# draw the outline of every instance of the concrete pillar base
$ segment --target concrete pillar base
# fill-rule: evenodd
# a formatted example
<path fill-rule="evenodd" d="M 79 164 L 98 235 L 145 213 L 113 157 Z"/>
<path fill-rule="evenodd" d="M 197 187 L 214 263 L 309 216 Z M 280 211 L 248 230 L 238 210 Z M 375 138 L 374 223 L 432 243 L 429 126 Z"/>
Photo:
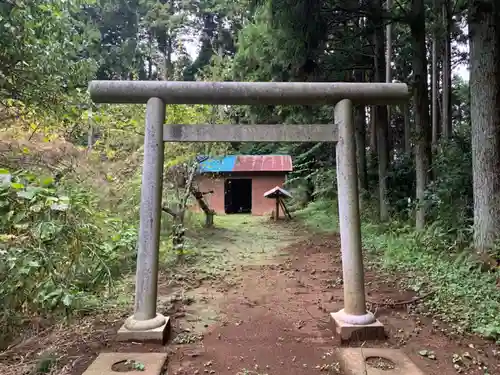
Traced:
<path fill-rule="evenodd" d="M 144 369 L 140 373 L 143 375 L 160 375 L 164 373 L 163 370 L 165 363 L 167 360 L 167 353 L 115 353 L 100 353 L 99 355 L 83 374 L 84 375 L 116 375 L 122 373 L 117 371 L 113 370 L 113 365 L 130 360 L 144 364 Z M 133 371 L 134 374 L 139 374 L 139 372 Z"/>
<path fill-rule="evenodd" d="M 361 374 L 374 375 L 425 375 L 401 350 L 373 348 L 344 348 L 339 350 L 338 357 L 343 372 L 341 373 L 348 375 L 357 375 Z M 394 368 L 390 369 L 383 369 L 372 367 L 368 364 L 366 359 L 379 357 L 388 360 L 394 364 Z"/>
<path fill-rule="evenodd" d="M 374 315 L 370 313 L 360 316 L 348 315 L 342 310 L 330 314 L 331 321 L 334 325 L 335 329 L 334 331 L 342 343 L 361 341 L 382 340 L 386 339 L 386 336 L 383 324 L 372 316 Z M 355 323 L 358 318 L 359 320 Z"/>
<path fill-rule="evenodd" d="M 170 318 L 159 314 L 155 318 L 144 321 L 135 320 L 133 316 L 129 317 L 118 331 L 117 334 L 117 341 L 123 341 L 146 342 L 158 343 L 164 345 L 168 339 L 170 328 Z"/>

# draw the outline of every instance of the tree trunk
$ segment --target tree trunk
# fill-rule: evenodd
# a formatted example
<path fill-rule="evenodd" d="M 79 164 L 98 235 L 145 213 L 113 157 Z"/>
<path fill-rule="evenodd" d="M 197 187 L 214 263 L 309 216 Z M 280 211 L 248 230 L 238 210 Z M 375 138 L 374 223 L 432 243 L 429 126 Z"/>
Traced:
<path fill-rule="evenodd" d="M 410 114 L 409 105 L 410 104 L 406 103 L 403 105 L 404 117 L 404 150 L 406 154 L 410 154 L 411 152 L 411 133 Z"/>
<path fill-rule="evenodd" d="M 389 22 L 386 26 L 386 74 L 385 72 L 386 78 L 386 82 L 391 83 L 392 81 L 392 56 L 393 52 L 392 39 L 392 23 Z M 393 139 L 389 135 L 391 131 L 391 108 L 388 104 L 387 108 L 387 112 L 388 132 L 388 139 Z M 390 13 L 393 5 L 393 0 L 387 0 L 386 5 L 388 13 Z M 393 147 L 394 142 L 391 141 L 391 146 L 388 147 L 390 155 L 390 151 Z"/>
<path fill-rule="evenodd" d="M 165 47 L 163 52 L 164 58 L 164 80 L 172 80 L 173 78 L 173 60 L 172 62 L 173 48 L 172 37 L 169 35 L 166 36 L 167 41 L 166 39 Z"/>
<path fill-rule="evenodd" d="M 430 161 L 430 152 L 429 103 L 427 83 L 426 31 L 425 28 L 425 9 L 423 0 L 412 0 L 412 20 L 410 26 L 412 38 L 414 83 L 413 92 L 415 119 L 415 149 L 416 171 L 416 198 L 417 202 L 416 221 L 416 229 L 423 229 L 425 225 L 425 218 L 426 210 L 424 197 L 427 186 Z"/>
<path fill-rule="evenodd" d="M 389 160 L 388 133 L 388 119 L 387 106 L 377 106 L 375 110 L 375 118 L 377 130 L 378 167 L 379 181 L 379 218 L 382 223 L 389 219 L 389 212 L 387 196 L 388 187 L 387 186 L 387 177 Z M 385 71 L 386 67 L 385 60 L 384 31 L 383 24 L 380 12 L 381 6 L 381 1 L 378 1 L 374 11 L 374 19 L 375 31 L 374 35 L 375 55 L 375 82 L 386 82 Z"/>
<path fill-rule="evenodd" d="M 92 108 L 89 108 L 88 115 L 88 122 L 89 127 L 87 137 L 87 152 L 89 153 L 92 151 L 94 143 L 94 138 L 95 136 L 93 122 Z"/>
<path fill-rule="evenodd" d="M 369 151 L 370 149 L 369 158 L 370 168 L 377 168 L 377 154 L 378 150 L 377 143 L 377 136 L 376 132 L 377 126 L 377 122 L 375 116 L 375 106 L 369 106 L 369 116 L 370 120 L 369 127 Z M 372 59 L 373 66 L 373 70 L 371 73 L 367 73 L 367 81 L 376 82 L 374 70 L 375 70 L 375 61 L 376 60 Z"/>
<path fill-rule="evenodd" d="M 356 140 L 358 175 L 359 205 L 360 203 L 360 210 L 362 206 L 362 198 L 364 194 L 368 189 L 368 182 L 366 145 L 367 141 L 366 106 L 362 105 L 357 105 L 354 109 L 355 113 L 354 114 Z M 361 66 L 373 63 L 373 59 L 369 56 L 370 51 L 365 47 L 360 54 L 356 56 L 356 62 L 360 64 Z M 362 69 L 354 70 L 354 80 L 357 82 L 368 82 L 369 78 L 367 72 Z M 357 20 L 354 26 L 362 29 L 366 27 L 366 19 L 360 15 Z M 359 5 L 359 0 L 353 0 L 352 9 L 356 9 Z M 361 43 L 365 42 L 364 37 L 360 37 Z"/>
<path fill-rule="evenodd" d="M 370 153 L 372 156 L 373 167 L 374 165 L 375 167 L 377 151 L 377 136 L 376 132 L 377 126 L 377 122 L 375 116 L 375 106 L 370 106 L 370 139 L 369 146 L 370 144 Z"/>
<path fill-rule="evenodd" d="M 185 213 L 186 213 L 189 196 L 192 192 L 192 187 L 194 179 L 196 174 L 197 168 L 197 163 L 193 163 L 191 167 L 187 169 L 188 175 L 185 179 L 183 175 L 184 184 L 179 184 L 185 186 L 183 194 L 178 204 L 178 208 L 175 216 L 174 217 L 174 221 L 172 229 L 172 240 L 173 248 L 177 253 L 177 260 L 181 262 L 184 258 L 185 242 L 185 227 L 184 223 L 185 219 Z M 164 207 L 164 211 L 168 212 Z"/>
<path fill-rule="evenodd" d="M 439 134 L 439 117 L 438 94 L 438 68 L 437 64 L 438 48 L 438 37 L 434 30 L 432 37 L 432 47 L 431 78 L 431 86 L 432 94 L 431 92 L 432 100 L 431 104 L 432 116 L 432 142 L 433 148 L 437 146 Z"/>
<path fill-rule="evenodd" d="M 365 116 L 366 118 L 365 106 L 361 105 L 357 105 L 355 108 L 355 114 L 354 118 L 356 130 L 356 146 L 357 150 L 358 172 L 358 177 L 360 193 L 361 194 L 363 190 L 368 190 L 367 172 L 366 149 L 366 125 Z"/>
<path fill-rule="evenodd" d="M 314 182 L 311 177 L 307 177 L 306 179 L 306 183 L 305 188 L 306 188 L 305 192 L 306 198 L 306 204 L 314 201 L 315 197 L 315 193 L 314 195 L 315 190 L 315 186 Z M 331 153 L 334 154 L 334 152 Z M 333 165 L 335 165 L 334 162 Z"/>
<path fill-rule="evenodd" d="M 450 138 L 452 134 L 452 123 L 451 112 L 452 110 L 451 95 L 451 26 L 452 20 L 450 8 L 450 0 L 444 0 L 442 6 L 442 18 L 445 27 L 444 34 L 443 65 L 443 76 L 442 93 L 443 97 L 442 102 L 442 131 L 444 138 Z"/>
<path fill-rule="evenodd" d="M 94 129 L 92 125 L 90 125 L 88 130 L 87 139 L 87 151 L 90 152 L 91 152 L 93 147 L 94 141 Z"/>
<path fill-rule="evenodd" d="M 153 72 L 153 37 L 151 33 L 148 33 L 148 46 L 149 52 L 147 57 L 148 63 L 148 80 L 152 80 Z"/>
<path fill-rule="evenodd" d="M 470 57 L 471 64 L 470 77 L 472 144 L 473 187 L 474 193 L 474 244 L 477 252 L 484 254 L 492 247 L 500 232 L 500 28 L 500 5 L 496 0 L 482 1 L 470 1 L 469 9 Z"/>
<path fill-rule="evenodd" d="M 357 105 L 355 108 L 355 112 L 354 117 L 356 133 L 356 147 L 357 151 L 358 173 L 358 178 L 360 194 L 368 189 L 367 170 L 366 145 L 366 107 L 363 105 Z M 354 72 L 355 82 L 364 82 L 364 73 L 361 69 Z"/>

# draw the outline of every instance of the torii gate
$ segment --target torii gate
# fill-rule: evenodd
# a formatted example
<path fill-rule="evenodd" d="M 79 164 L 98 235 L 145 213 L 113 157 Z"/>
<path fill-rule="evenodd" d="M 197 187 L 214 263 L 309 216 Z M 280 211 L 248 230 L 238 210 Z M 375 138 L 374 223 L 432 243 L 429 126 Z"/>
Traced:
<path fill-rule="evenodd" d="M 95 103 L 138 104 L 147 103 L 145 124 L 144 157 L 142 180 L 134 314 L 128 318 L 118 332 L 118 340 L 129 341 L 159 341 L 165 343 L 170 325 L 169 318 L 156 312 L 160 229 L 164 152 L 164 142 L 337 142 L 336 151 L 338 190 L 338 204 L 343 274 L 344 308 L 330 315 L 342 340 L 380 338 L 384 331 L 383 326 L 366 308 L 359 208 L 353 103 L 367 105 L 385 105 L 406 102 L 409 98 L 408 85 L 401 83 L 359 83 L 219 82 L 139 81 L 92 81 L 89 86 L 90 96 Z M 164 125 L 167 104 L 260 105 L 302 105 L 325 104 L 334 105 L 334 124 L 320 125 L 188 125 Z"/>

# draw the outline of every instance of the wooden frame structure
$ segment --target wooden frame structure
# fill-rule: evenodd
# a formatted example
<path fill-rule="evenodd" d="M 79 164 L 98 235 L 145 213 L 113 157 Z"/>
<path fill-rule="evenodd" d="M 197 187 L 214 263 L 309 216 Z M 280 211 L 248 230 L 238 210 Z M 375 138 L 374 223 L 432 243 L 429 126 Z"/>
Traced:
<path fill-rule="evenodd" d="M 277 186 L 264 193 L 263 197 L 270 199 L 275 199 L 275 208 L 273 216 L 274 220 L 277 221 L 279 220 L 279 216 L 280 206 L 283 211 L 285 218 L 292 219 L 291 215 L 286 206 L 284 202 L 284 198 L 292 198 L 291 194 L 283 188 Z"/>

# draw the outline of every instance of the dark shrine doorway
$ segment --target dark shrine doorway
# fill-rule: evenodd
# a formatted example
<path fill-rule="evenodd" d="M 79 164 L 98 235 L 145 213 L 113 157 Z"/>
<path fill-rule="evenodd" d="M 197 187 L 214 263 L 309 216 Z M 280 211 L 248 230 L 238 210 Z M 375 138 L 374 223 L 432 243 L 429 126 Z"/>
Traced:
<path fill-rule="evenodd" d="M 226 214 L 245 213 L 251 213 L 252 209 L 252 179 L 226 179 L 224 183 L 224 206 Z"/>

